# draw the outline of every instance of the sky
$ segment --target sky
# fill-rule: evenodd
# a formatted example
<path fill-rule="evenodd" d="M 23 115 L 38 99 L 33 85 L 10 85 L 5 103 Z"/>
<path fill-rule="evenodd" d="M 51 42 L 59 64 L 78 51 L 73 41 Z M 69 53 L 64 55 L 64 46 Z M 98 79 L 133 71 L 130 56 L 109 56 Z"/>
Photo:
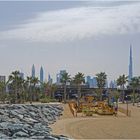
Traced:
<path fill-rule="evenodd" d="M 39 76 L 40 67 L 43 66 L 46 80 L 49 73 L 55 82 L 56 78 L 56 74 L 61 70 L 66 70 L 73 76 L 80 71 L 86 75 L 94 76 L 100 72 L 105 72 L 107 75 L 109 80 L 115 80 L 120 75 L 124 74 L 128 75 L 129 53 L 130 44 L 132 44 L 133 54 L 133 70 L 134 76 L 140 76 L 140 25 L 140 1 L 101 0 L 95 0 L 91 1 L 29 1 L 0 1 L 0 75 L 4 75 L 8 76 L 13 70 L 19 70 L 25 73 L 25 75 L 31 75 L 31 68 L 34 63 L 36 70 L 36 76 Z"/>

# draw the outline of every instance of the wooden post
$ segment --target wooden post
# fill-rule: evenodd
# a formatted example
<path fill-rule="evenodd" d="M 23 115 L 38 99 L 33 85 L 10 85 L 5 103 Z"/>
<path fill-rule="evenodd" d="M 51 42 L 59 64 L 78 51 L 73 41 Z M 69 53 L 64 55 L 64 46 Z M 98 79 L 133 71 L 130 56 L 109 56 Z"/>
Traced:
<path fill-rule="evenodd" d="M 128 100 L 127 102 L 127 117 L 128 115 Z"/>

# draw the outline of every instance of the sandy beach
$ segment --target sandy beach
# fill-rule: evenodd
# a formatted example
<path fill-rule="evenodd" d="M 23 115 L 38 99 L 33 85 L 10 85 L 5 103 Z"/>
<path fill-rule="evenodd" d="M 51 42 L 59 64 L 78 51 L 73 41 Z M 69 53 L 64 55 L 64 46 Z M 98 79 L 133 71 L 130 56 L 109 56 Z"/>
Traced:
<path fill-rule="evenodd" d="M 72 115 L 67 104 L 62 106 L 64 107 L 63 117 L 62 115 L 57 122 L 51 126 L 52 130 L 53 130 L 52 133 L 55 134 L 61 135 L 65 135 L 72 139 L 140 139 L 140 107 L 129 105 L 129 109 L 131 110 L 131 117 L 127 117 L 127 116 L 119 112 L 117 117 L 113 116 L 99 116 L 95 114 L 91 117 L 83 117 L 82 114 L 78 114 L 78 116 L 77 118 L 72 116 Z M 126 104 L 120 104 L 121 107 L 126 108 Z"/>

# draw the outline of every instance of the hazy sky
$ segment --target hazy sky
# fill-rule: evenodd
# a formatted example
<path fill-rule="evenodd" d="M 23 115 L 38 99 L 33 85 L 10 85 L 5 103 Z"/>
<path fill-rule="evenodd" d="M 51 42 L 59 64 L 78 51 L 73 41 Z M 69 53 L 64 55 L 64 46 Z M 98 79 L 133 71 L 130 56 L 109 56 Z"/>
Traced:
<path fill-rule="evenodd" d="M 61 70 L 66 69 L 72 76 L 78 72 L 83 72 L 85 76 L 89 75 L 93 76 L 102 71 L 106 72 L 109 80 L 113 80 L 122 74 L 128 74 L 129 56 L 129 48 L 131 43 L 133 47 L 133 59 L 134 75 L 140 75 L 140 2 L 136 1 L 107 1 L 109 0 L 99 1 L 95 0 L 95 1 L 48 1 L 38 2 L 34 1 L 30 2 L 25 1 L 23 2 L 4 2 L 0 1 L 0 75 L 9 75 L 13 71 L 18 69 L 25 73 L 25 75 L 31 75 L 31 66 L 35 63 L 36 73 L 38 77 L 40 67 L 43 66 L 45 73 L 45 80 L 49 72 L 55 81 L 56 72 L 57 73 Z"/>

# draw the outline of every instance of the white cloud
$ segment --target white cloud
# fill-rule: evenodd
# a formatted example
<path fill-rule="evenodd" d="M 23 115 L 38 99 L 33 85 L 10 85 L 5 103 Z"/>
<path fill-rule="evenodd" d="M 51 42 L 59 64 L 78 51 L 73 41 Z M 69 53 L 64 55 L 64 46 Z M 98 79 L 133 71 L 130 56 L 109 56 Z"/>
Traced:
<path fill-rule="evenodd" d="M 140 3 L 135 3 L 137 4 L 132 4 L 106 8 L 100 7 L 96 8 L 91 6 L 87 7 L 83 7 L 67 9 L 63 10 L 46 12 L 42 13 L 39 13 L 35 19 L 30 19 L 32 20 L 27 21 L 27 23 L 19 26 L 15 29 L 7 31 L 0 32 L 0 39 L 12 39 L 27 40 L 33 42 L 35 41 L 40 42 L 58 42 L 71 41 L 79 39 L 82 39 L 90 37 L 97 37 L 103 35 L 125 34 L 132 34 L 138 32 L 140 32 L 140 15 L 139 17 L 140 9 Z"/>

